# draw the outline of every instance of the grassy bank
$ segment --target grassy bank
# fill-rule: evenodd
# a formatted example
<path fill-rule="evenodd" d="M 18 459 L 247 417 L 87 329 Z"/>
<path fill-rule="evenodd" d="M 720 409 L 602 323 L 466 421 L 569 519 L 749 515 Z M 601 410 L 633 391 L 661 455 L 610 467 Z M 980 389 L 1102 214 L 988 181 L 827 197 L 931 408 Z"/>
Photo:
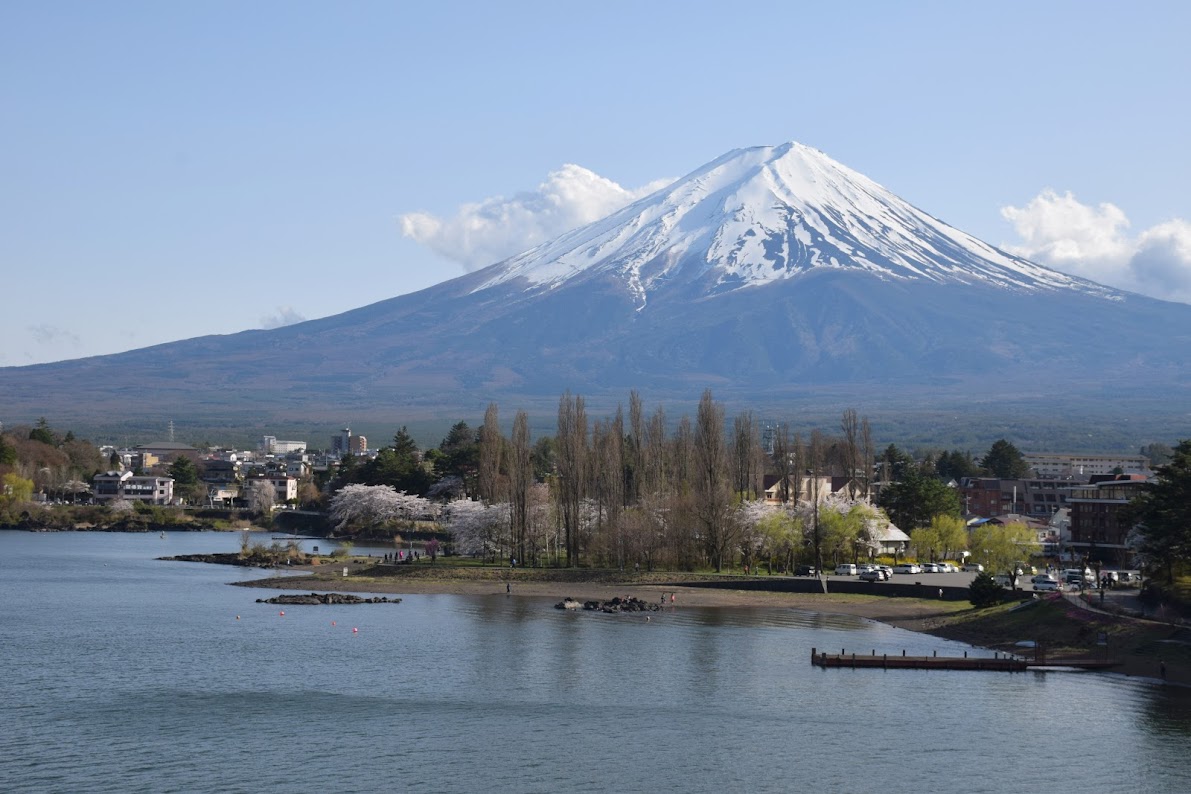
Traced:
<path fill-rule="evenodd" d="M 1097 613 L 1083 609 L 1056 595 L 1024 606 L 1008 604 L 990 608 L 964 610 L 942 618 L 927 628 L 933 634 L 979 646 L 1020 653 L 1024 650 L 1016 644 L 1022 641 L 1033 641 L 1040 644 L 1047 660 L 1059 662 L 1064 658 L 1107 658 L 1120 661 L 1120 672 L 1158 678 L 1162 661 L 1166 663 L 1168 680 L 1191 684 L 1191 630 L 1157 622 Z M 1101 647 L 1097 641 L 1103 636 L 1107 644 Z"/>

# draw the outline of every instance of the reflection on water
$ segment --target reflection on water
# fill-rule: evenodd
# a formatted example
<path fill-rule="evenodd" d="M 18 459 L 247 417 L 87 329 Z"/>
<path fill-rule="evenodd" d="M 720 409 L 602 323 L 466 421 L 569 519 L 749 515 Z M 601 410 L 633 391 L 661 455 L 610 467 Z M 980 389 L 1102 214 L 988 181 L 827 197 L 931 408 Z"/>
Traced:
<path fill-rule="evenodd" d="M 1190 694 L 1116 676 L 817 669 L 808 664 L 811 648 L 918 653 L 961 653 L 965 646 L 859 619 L 787 609 L 672 609 L 646 616 L 560 611 L 540 598 L 410 595 L 401 604 L 286 608 L 254 604 L 260 593 L 223 584 L 263 573 L 206 565 L 157 562 L 155 555 L 236 549 L 237 535 L 172 533 L 166 536 L 0 532 L 0 645 L 0 691 L 5 729 L 0 732 L 0 780 L 5 791 L 370 791 L 381 789 L 520 791 L 597 790 L 634 791 L 855 791 L 877 781 L 882 792 L 1100 790 L 1191 791 Z"/>

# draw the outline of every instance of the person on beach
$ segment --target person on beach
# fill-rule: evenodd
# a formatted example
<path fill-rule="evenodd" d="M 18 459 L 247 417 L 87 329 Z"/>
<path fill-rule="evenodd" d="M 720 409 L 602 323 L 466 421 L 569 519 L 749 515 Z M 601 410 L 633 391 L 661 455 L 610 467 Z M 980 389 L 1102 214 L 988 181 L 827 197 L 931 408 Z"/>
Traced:
<path fill-rule="evenodd" d="M 507 594 L 511 594 L 511 582 L 507 582 L 506 585 L 506 592 Z"/>

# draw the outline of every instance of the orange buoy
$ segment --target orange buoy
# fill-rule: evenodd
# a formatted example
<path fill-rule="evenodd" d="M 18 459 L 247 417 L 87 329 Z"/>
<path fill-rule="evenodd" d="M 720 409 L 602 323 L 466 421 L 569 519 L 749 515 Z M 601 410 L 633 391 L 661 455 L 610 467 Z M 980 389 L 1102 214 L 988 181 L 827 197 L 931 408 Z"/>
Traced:
<path fill-rule="evenodd" d="M 280 611 L 279 614 L 280 616 L 284 616 L 285 614 L 285 612 L 284 611 Z"/>
<path fill-rule="evenodd" d="M 353 628 L 353 633 L 358 633 L 358 628 Z"/>
<path fill-rule="evenodd" d="M 336 626 L 337 625 L 336 621 L 332 621 L 331 624 L 332 626 Z"/>

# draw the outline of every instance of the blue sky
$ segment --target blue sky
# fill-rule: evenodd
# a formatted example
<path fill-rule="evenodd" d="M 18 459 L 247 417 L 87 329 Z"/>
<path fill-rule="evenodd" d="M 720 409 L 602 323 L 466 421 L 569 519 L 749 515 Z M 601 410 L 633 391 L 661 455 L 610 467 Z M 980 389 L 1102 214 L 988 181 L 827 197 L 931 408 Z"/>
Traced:
<path fill-rule="evenodd" d="M 1191 4 L 1173 2 L 703 3 L 699 2 L 503 3 L 109 2 L 0 3 L 0 365 L 9 366 L 114 352 L 178 339 L 325 316 L 438 283 L 598 212 L 662 178 L 680 176 L 733 148 L 798 140 L 814 146 L 958 228 L 1071 272 L 1162 297 L 1191 301 L 1191 161 L 1188 142 Z M 463 240 L 472 219 L 487 212 L 509 221 Z"/>

